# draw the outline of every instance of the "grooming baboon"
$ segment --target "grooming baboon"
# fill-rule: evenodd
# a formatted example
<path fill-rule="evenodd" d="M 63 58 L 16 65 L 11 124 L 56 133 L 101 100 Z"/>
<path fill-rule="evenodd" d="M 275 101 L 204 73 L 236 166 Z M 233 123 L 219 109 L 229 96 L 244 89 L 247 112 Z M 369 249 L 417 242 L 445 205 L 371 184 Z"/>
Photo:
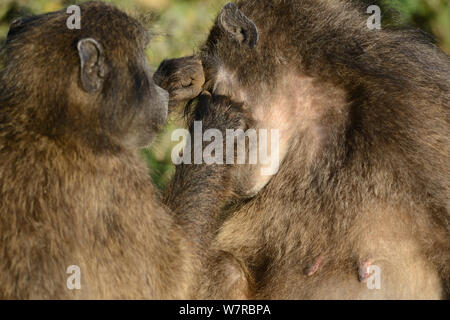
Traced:
<path fill-rule="evenodd" d="M 148 33 L 137 21 L 112 6 L 97 2 L 81 4 L 81 30 L 69 30 L 66 26 L 67 15 L 65 10 L 15 21 L 11 26 L 4 49 L 4 67 L 0 72 L 0 298 L 53 298 L 62 299 L 81 298 L 108 299 L 119 298 L 136 299 L 189 298 L 198 297 L 198 282 L 208 286 L 208 276 L 201 268 L 208 259 L 221 268 L 230 268 L 232 277 L 244 272 L 233 258 L 222 252 L 208 254 L 201 243 L 192 237 L 191 230 L 200 230 L 179 221 L 161 204 L 148 176 L 146 166 L 138 155 L 138 148 L 149 145 L 155 134 L 163 125 L 167 117 L 168 93 L 153 83 L 144 51 L 149 41 Z M 203 169 L 218 179 L 196 179 L 194 174 L 181 192 L 172 194 L 180 202 L 173 206 L 180 214 L 192 209 L 201 213 L 214 211 L 233 194 L 223 182 L 227 177 L 229 167 L 217 168 L 198 166 L 195 172 L 203 176 Z M 81 270 L 81 290 L 68 290 L 66 269 L 74 264 Z M 214 126 L 219 128 L 240 125 L 240 111 L 235 108 L 222 125 L 214 117 Z M 195 78 L 201 68 L 200 64 L 196 69 L 182 71 Z M 189 83 L 183 82 L 171 90 L 189 90 Z M 207 201 L 202 200 L 203 194 L 195 191 L 207 191 Z M 225 290 L 236 290 L 229 287 L 230 282 L 225 282 Z M 205 128 L 210 124 L 205 116 Z"/>
<path fill-rule="evenodd" d="M 449 213 L 450 169 L 450 77 L 450 59 L 419 32 L 400 28 L 372 30 L 367 27 L 366 7 L 376 1 L 328 0 L 248 0 L 227 5 L 220 14 L 199 54 L 206 76 L 205 89 L 216 95 L 225 95 L 249 109 L 258 128 L 278 128 L 281 134 L 280 151 L 283 160 L 279 171 L 270 179 L 253 174 L 252 183 L 262 189 L 257 195 L 233 207 L 211 246 L 234 256 L 249 268 L 250 275 L 254 280 L 253 297 L 293 299 L 309 298 L 328 299 L 416 298 L 435 299 L 444 298 L 450 284 L 450 217 Z M 370 265 L 380 267 L 381 288 L 370 290 L 365 283 Z"/>

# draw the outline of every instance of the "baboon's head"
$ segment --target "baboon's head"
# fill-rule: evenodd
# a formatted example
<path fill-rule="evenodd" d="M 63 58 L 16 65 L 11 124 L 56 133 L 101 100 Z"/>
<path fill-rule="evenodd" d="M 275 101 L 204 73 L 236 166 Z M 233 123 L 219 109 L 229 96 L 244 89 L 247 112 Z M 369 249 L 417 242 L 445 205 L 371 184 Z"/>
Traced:
<path fill-rule="evenodd" d="M 341 44 L 339 39 L 334 39 L 333 31 L 346 36 L 344 29 L 336 31 L 335 20 L 342 22 L 348 15 L 344 6 L 338 9 L 329 2 L 331 9 L 327 7 L 326 1 L 286 1 L 240 1 L 236 4 L 229 3 L 221 11 L 200 54 L 205 73 L 205 89 L 215 95 L 227 96 L 236 102 L 243 103 L 252 114 L 256 128 L 269 131 L 278 130 L 280 139 L 278 145 L 280 164 L 283 169 L 282 161 L 289 155 L 300 163 L 299 167 L 313 167 L 318 160 L 327 159 L 328 149 L 338 147 L 342 140 L 347 123 L 348 110 L 347 95 L 336 80 L 339 73 L 328 66 L 333 66 L 331 58 L 340 58 L 348 56 L 346 41 L 343 46 L 344 54 L 337 50 L 336 46 Z M 361 24 L 361 18 L 357 16 L 357 25 Z M 257 186 L 265 184 L 257 182 Z"/>
<path fill-rule="evenodd" d="M 295 49 L 291 38 L 287 37 L 288 32 L 279 27 L 279 18 L 273 16 L 284 8 L 268 8 L 264 15 L 267 19 L 262 18 L 259 11 L 252 8 L 252 1 L 247 2 L 241 2 L 237 5 L 230 3 L 225 6 L 219 14 L 207 40 L 200 53 L 206 77 L 205 89 L 213 94 L 230 97 L 233 101 L 242 102 L 251 110 L 255 119 L 260 127 L 267 129 L 275 128 L 285 120 L 292 119 L 295 111 L 285 107 L 297 97 L 289 96 L 295 90 L 297 85 L 295 77 L 302 73 L 293 65 L 296 60 L 289 58 L 289 52 Z M 275 112 L 281 114 L 285 119 L 273 119 L 276 123 L 270 123 Z"/>
<path fill-rule="evenodd" d="M 75 12 L 69 13 L 65 10 L 33 17 L 18 19 L 12 24 L 6 40 L 4 68 L 2 75 L 1 104 L 9 107 L 12 119 L 17 114 L 23 118 L 15 120 L 24 122 L 27 129 L 56 138 L 63 137 L 79 138 L 95 148 L 121 147 L 132 148 L 147 146 L 165 122 L 167 115 L 168 93 L 155 85 L 146 58 L 145 51 L 150 39 L 147 30 L 136 20 L 110 5 L 99 2 L 90 2 L 80 5 L 80 29 L 74 28 L 68 22 Z"/>

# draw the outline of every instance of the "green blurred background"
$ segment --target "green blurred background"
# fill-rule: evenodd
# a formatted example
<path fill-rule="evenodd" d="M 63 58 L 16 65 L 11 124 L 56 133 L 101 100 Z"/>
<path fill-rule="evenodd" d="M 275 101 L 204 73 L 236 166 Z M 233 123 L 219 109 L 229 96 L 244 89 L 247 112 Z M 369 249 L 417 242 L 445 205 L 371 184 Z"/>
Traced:
<path fill-rule="evenodd" d="M 199 46 L 206 37 L 216 15 L 228 0 L 108 0 L 133 15 L 150 14 L 152 24 L 151 31 L 154 35 L 148 54 L 150 63 L 155 69 L 164 58 L 177 57 L 192 54 Z M 448 0 L 386 0 L 397 12 L 394 16 L 400 17 L 404 22 L 421 28 L 434 36 L 438 45 L 448 54 L 450 54 L 450 6 Z M 160 135 L 151 148 L 142 152 L 149 166 L 151 175 L 155 183 L 159 188 L 163 188 L 170 178 L 174 170 L 171 160 L 171 150 L 176 142 L 171 142 L 170 135 L 174 128 L 181 126 L 181 121 L 175 114 L 169 121 L 166 128 Z M 10 23 L 16 18 L 22 16 L 58 10 L 71 4 L 83 2 L 75 0 L 0 0 L 0 45 L 4 40 Z"/>

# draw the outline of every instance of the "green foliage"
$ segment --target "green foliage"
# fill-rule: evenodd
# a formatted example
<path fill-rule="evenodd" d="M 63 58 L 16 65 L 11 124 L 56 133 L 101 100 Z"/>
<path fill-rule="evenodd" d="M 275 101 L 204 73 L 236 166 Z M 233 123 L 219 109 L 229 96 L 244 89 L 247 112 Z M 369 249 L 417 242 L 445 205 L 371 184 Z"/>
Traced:
<path fill-rule="evenodd" d="M 450 2 L 447 0 L 392 0 L 392 3 L 405 18 L 413 25 L 420 28 L 433 35 L 440 46 L 448 54 L 450 54 Z"/>
<path fill-rule="evenodd" d="M 192 54 L 204 40 L 213 22 L 215 16 L 228 0 L 105 0 L 115 4 L 132 15 L 139 16 L 146 12 L 154 12 L 151 16 L 152 26 L 150 30 L 153 35 L 153 39 L 148 54 L 150 63 L 155 69 L 164 58 L 178 57 Z M 407 22 L 417 26 L 434 35 L 438 44 L 450 55 L 450 10 L 448 0 L 390 0 L 386 3 L 394 5 Z M 172 119 L 151 148 L 142 152 L 143 156 L 151 169 L 151 174 L 156 185 L 161 189 L 169 181 L 174 169 L 171 163 L 171 150 L 175 143 L 170 140 L 170 133 L 175 127 L 179 127 L 181 122 L 176 119 Z M 0 42 L 5 38 L 10 22 L 20 16 L 29 15 L 58 10 L 72 4 L 83 2 L 76 0 L 0 0 Z"/>

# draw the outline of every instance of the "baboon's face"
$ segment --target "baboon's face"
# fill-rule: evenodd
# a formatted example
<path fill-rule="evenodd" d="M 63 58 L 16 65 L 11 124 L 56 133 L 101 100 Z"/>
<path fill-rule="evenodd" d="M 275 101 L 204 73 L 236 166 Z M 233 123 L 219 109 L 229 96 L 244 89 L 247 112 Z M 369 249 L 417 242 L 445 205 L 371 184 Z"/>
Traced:
<path fill-rule="evenodd" d="M 33 120 L 37 126 L 51 132 L 63 132 L 75 137 L 81 135 L 91 143 L 97 145 L 96 141 L 107 141 L 111 144 L 119 145 L 130 148 L 147 147 L 166 121 L 168 109 L 168 93 L 154 83 L 145 52 L 150 40 L 147 30 L 138 22 L 113 6 L 99 2 L 91 2 L 80 5 L 81 29 L 68 29 L 67 22 L 70 15 L 64 10 L 27 19 L 19 19 L 13 23 L 7 38 L 6 47 L 6 62 L 11 77 L 22 79 L 23 85 L 13 89 L 18 97 L 26 97 L 18 103 L 33 105 L 35 116 Z"/>
<path fill-rule="evenodd" d="M 169 96 L 167 92 L 155 84 L 147 60 L 145 52 L 150 40 L 147 32 L 139 23 L 123 14 L 119 19 L 119 12 L 116 20 L 122 19 L 124 27 L 122 31 L 122 37 L 113 41 L 104 41 L 100 38 L 83 38 L 79 40 L 77 46 L 79 58 L 80 78 L 81 89 L 93 96 L 100 95 L 103 101 L 100 115 L 103 127 L 109 129 L 110 133 L 124 145 L 133 148 L 145 147 L 149 145 L 158 131 L 161 130 L 167 119 Z M 118 21 L 113 21 L 116 25 Z"/>
<path fill-rule="evenodd" d="M 124 103 L 115 107 L 123 112 L 122 116 L 117 119 L 117 127 L 119 132 L 124 135 L 121 138 L 122 142 L 131 147 L 145 147 L 149 145 L 155 136 L 162 128 L 166 121 L 168 112 L 169 93 L 155 84 L 143 50 L 142 49 L 138 57 L 126 70 L 129 80 L 127 89 L 128 93 Z M 118 76 L 123 78 L 124 74 L 119 73 Z"/>

